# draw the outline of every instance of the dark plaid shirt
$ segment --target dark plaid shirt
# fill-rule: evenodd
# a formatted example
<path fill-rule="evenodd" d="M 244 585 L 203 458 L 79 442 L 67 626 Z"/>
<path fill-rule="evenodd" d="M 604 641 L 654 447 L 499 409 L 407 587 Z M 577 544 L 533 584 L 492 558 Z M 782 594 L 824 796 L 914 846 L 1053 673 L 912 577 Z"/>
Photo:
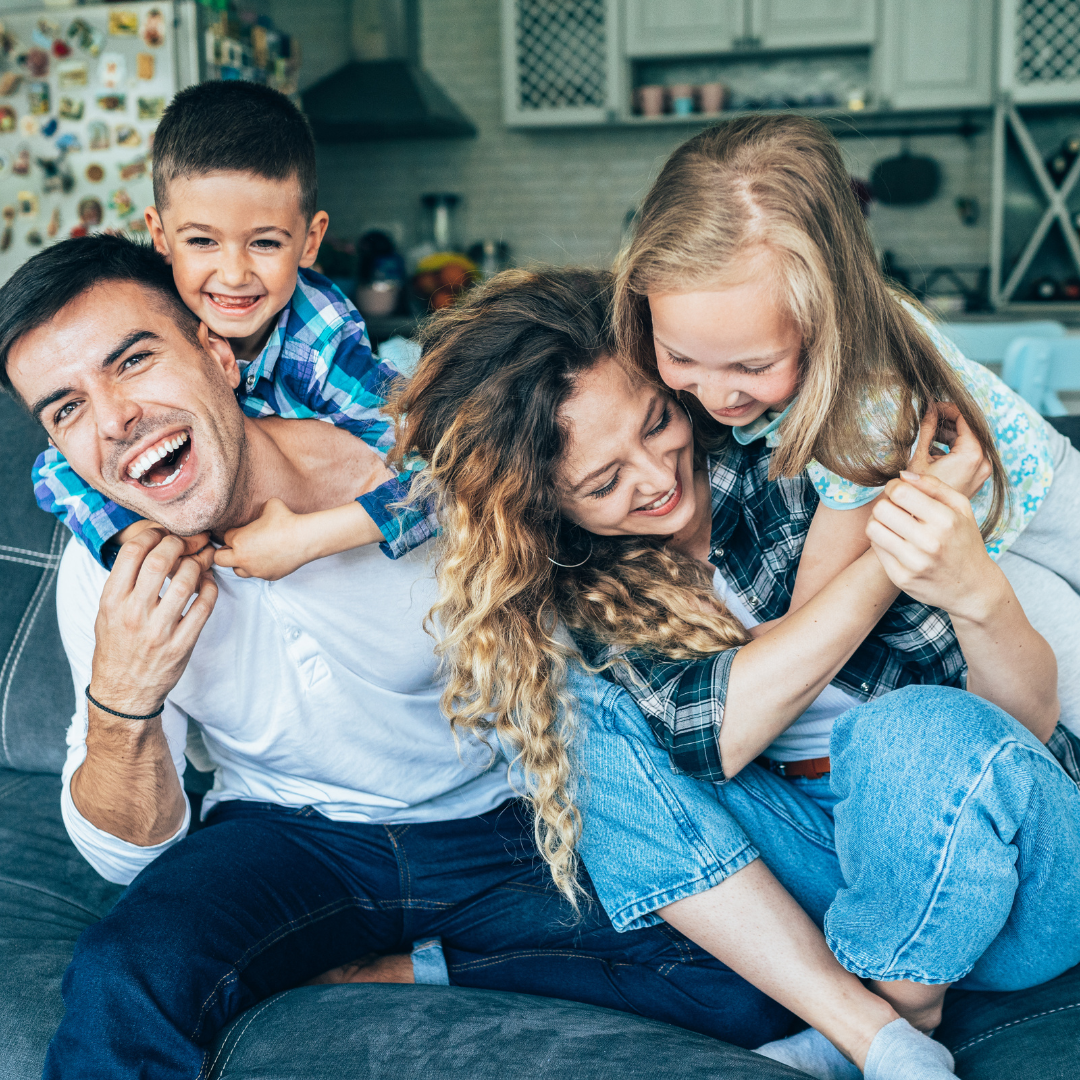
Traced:
<path fill-rule="evenodd" d="M 768 481 L 770 449 L 761 441 L 743 447 L 733 444 L 709 461 L 713 519 L 710 558 L 742 601 L 763 622 L 782 616 L 788 608 L 803 545 L 819 499 L 807 475 Z M 636 651 L 623 654 L 624 663 L 609 669 L 609 677 L 627 687 L 677 768 L 696 777 L 716 781 L 724 780 L 718 741 L 730 668 L 737 648 L 698 662 L 677 662 Z M 966 666 L 948 615 L 901 594 L 832 682 L 864 702 L 911 683 L 962 686 Z M 582 642 L 589 660 L 600 661 L 607 656 Z"/>

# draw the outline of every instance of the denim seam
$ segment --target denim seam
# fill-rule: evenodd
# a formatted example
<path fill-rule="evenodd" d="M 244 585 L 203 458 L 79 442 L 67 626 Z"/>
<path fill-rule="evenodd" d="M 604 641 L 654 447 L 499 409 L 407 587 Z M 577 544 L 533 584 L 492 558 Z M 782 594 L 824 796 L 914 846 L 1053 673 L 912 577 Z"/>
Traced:
<path fill-rule="evenodd" d="M 1078 1002 L 1022 1017 L 997 1026 L 977 1037 L 953 1049 L 953 1054 L 958 1054 L 1010 1028 L 1030 1021 L 1073 1009 L 1080 1008 L 1080 1002 Z"/>
<path fill-rule="evenodd" d="M 387 825 L 386 830 L 387 836 L 393 847 L 399 875 L 399 887 L 404 898 L 411 898 L 411 870 L 403 851 L 399 844 L 392 828 Z"/>
<path fill-rule="evenodd" d="M 748 796 L 767 808 L 779 818 L 783 820 L 793 829 L 812 842 L 820 846 L 827 851 L 835 854 L 835 843 L 830 837 L 809 829 L 795 819 L 774 802 L 764 798 L 750 786 L 740 781 L 737 774 L 730 780 L 737 784 Z"/>
<path fill-rule="evenodd" d="M 958 982 L 973 970 L 977 959 L 964 971 L 945 976 L 935 976 L 932 980 L 921 968 L 917 971 L 894 971 L 893 966 L 924 928 L 942 888 L 942 880 L 955 840 L 956 831 L 967 807 L 996 759 L 1007 749 L 1032 750 L 1016 739 L 1010 738 L 996 749 L 984 764 L 978 776 L 971 785 L 962 803 L 957 809 L 939 860 L 936 886 L 928 900 L 918 924 L 897 948 L 884 971 L 872 970 L 853 960 L 848 952 L 834 944 L 835 939 L 826 927 L 826 938 L 830 947 L 843 966 L 861 978 L 884 980 L 908 979 L 930 985 Z"/>
<path fill-rule="evenodd" d="M 658 908 L 664 907 L 713 888 L 760 857 L 760 852 L 749 841 L 744 848 L 721 864 L 711 864 L 698 877 L 656 892 L 608 915 L 617 932 L 626 932 L 636 928 L 631 925 L 647 915 L 655 913 Z M 703 882 L 705 887 L 698 887 Z"/>
<path fill-rule="evenodd" d="M 276 998 L 272 997 L 253 1013 L 241 1029 L 229 1051 L 229 1055 L 222 1065 L 222 1072 L 226 1069 L 238 1045 L 246 1031 L 259 1015 L 274 1003 Z M 221 1053 L 221 1049 L 219 1049 L 210 1066 L 210 1072 L 212 1072 Z"/>
<path fill-rule="evenodd" d="M 497 956 L 479 960 L 457 963 L 453 965 L 454 971 L 471 971 L 499 965 L 511 959 L 550 957 L 559 957 L 564 959 L 581 960 L 596 960 L 616 966 L 603 957 L 588 953 L 582 952 L 555 950 L 521 950 L 503 953 Z"/>

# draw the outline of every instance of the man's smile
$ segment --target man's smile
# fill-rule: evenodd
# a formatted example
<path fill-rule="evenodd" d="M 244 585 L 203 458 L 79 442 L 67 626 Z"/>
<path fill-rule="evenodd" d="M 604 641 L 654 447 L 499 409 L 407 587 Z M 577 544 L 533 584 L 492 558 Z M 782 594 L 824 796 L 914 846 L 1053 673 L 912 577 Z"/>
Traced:
<path fill-rule="evenodd" d="M 178 431 L 174 430 L 133 452 L 119 473 L 125 483 L 136 484 L 154 498 L 173 498 L 191 484 L 195 474 L 191 428 L 185 428 Z"/>

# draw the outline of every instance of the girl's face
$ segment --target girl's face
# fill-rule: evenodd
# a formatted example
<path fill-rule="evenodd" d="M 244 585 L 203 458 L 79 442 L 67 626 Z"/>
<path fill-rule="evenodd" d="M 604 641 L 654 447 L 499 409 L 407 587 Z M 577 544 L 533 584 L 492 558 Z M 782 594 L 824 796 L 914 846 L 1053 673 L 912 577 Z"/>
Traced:
<path fill-rule="evenodd" d="M 756 419 L 770 409 L 784 409 L 796 392 L 802 343 L 800 331 L 788 313 L 776 303 L 771 274 L 755 273 L 743 284 L 717 290 L 686 293 L 649 294 L 658 369 L 662 380 L 673 389 L 693 393 L 713 417 L 725 424 L 742 427 Z"/>
<path fill-rule="evenodd" d="M 569 425 L 570 441 L 561 472 L 561 503 L 563 514 L 586 530 L 599 535 L 671 535 L 687 527 L 694 518 L 696 507 L 693 474 L 693 431 L 684 409 L 656 387 L 635 381 L 615 360 L 603 359 L 579 379 L 577 391 L 561 410 L 561 418 Z"/>

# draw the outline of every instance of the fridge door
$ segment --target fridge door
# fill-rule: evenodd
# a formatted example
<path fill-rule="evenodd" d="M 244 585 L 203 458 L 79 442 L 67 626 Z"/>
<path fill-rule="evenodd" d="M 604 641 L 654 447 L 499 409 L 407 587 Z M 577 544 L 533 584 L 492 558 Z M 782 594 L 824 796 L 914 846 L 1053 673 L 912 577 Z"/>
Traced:
<path fill-rule="evenodd" d="M 153 202 L 150 168 L 153 135 L 162 112 L 178 87 L 197 80 L 198 73 L 194 2 L 149 1 L 0 13 L 0 264 L 0 281 L 6 280 L 16 267 L 47 244 L 70 236 L 110 229 L 145 233 L 144 209 Z M 186 16 L 177 27 L 176 15 Z"/>

